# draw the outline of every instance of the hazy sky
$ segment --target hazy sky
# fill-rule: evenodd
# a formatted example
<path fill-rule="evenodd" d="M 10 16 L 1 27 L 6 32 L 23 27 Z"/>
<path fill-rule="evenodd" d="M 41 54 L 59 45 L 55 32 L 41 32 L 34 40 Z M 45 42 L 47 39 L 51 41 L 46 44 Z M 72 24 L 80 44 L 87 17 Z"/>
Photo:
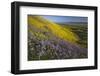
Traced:
<path fill-rule="evenodd" d="M 46 15 L 41 17 L 45 17 L 43 18 L 50 20 L 54 22 L 60 22 L 58 23 L 67 22 L 87 22 L 88 20 L 88 18 L 87 17 L 83 17 L 71 16 L 54 16 L 53 16 Z"/>

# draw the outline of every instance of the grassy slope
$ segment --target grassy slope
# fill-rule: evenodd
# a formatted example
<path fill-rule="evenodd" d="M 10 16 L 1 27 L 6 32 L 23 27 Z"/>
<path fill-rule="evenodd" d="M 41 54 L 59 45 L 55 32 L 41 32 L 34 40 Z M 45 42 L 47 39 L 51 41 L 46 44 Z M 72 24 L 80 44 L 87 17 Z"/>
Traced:
<path fill-rule="evenodd" d="M 69 28 L 68 27 L 72 29 L 72 31 L 78 35 L 79 39 L 77 42 L 80 46 L 87 48 L 87 43 L 88 45 L 87 40 L 87 36 L 88 32 L 87 34 L 88 29 L 87 31 L 87 25 L 82 25 L 84 26 L 80 25 L 67 25 L 68 26 L 66 27 L 66 25 L 64 25 L 62 26 L 65 28 Z"/>
<path fill-rule="evenodd" d="M 67 26 L 65 27 L 59 24 L 57 24 L 51 21 L 49 21 L 45 19 L 40 16 L 28 16 L 28 58 L 29 62 L 31 60 L 46 60 L 50 59 L 48 60 L 57 59 L 67 59 L 82 58 L 86 58 L 87 56 L 87 49 L 83 48 L 82 48 L 79 46 L 73 43 L 77 43 L 77 40 L 78 42 L 80 38 L 79 37 L 78 38 L 76 33 L 74 33 L 73 29 Z"/>
<path fill-rule="evenodd" d="M 72 32 L 70 28 L 65 28 L 60 25 L 55 23 L 51 21 L 49 21 L 45 19 L 40 16 L 28 16 L 28 24 L 30 27 L 34 27 L 41 30 L 45 32 L 50 32 L 54 35 L 60 38 L 70 42 L 75 43 L 79 40 L 78 39 L 77 35 Z M 45 38 L 46 38 L 45 35 L 41 34 L 42 33 L 37 32 L 38 34 Z M 33 31 L 31 30 L 30 30 L 31 32 Z"/>

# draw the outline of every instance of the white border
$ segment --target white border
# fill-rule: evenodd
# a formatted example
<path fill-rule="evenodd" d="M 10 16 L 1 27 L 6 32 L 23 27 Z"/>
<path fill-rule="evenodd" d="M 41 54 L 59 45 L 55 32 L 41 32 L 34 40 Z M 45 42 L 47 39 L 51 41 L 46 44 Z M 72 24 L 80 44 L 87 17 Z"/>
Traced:
<path fill-rule="evenodd" d="M 20 70 L 38 69 L 51 68 L 55 68 L 68 67 L 72 67 L 87 66 L 93 66 L 94 64 L 94 11 L 90 10 L 83 10 L 79 9 L 81 10 L 73 9 L 64 9 L 50 8 L 34 7 L 29 7 L 21 6 L 20 9 Z M 27 61 L 27 14 L 40 15 L 55 15 L 70 16 L 79 16 L 88 17 L 88 59 L 73 59 L 59 60 L 55 60 L 39 61 Z"/>

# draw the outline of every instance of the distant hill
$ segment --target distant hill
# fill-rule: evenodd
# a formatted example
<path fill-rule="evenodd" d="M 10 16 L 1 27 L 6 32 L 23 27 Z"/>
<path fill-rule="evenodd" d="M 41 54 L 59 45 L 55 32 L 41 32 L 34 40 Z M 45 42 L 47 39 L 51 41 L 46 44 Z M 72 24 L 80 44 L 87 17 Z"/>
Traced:
<path fill-rule="evenodd" d="M 88 25 L 88 23 L 86 22 L 66 22 L 64 23 L 57 23 L 59 24 L 68 25 L 66 24 L 71 25 Z"/>

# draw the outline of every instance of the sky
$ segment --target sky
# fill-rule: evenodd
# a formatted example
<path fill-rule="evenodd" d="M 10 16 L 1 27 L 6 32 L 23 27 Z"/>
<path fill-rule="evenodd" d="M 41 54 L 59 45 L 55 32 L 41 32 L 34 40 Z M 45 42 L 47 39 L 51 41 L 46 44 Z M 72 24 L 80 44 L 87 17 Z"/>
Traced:
<path fill-rule="evenodd" d="M 71 16 L 56 16 L 44 15 L 45 16 L 41 16 L 44 17 L 46 19 L 50 20 L 57 23 L 61 23 L 72 22 L 87 22 L 88 20 L 88 18 L 87 17 L 83 17 Z"/>

